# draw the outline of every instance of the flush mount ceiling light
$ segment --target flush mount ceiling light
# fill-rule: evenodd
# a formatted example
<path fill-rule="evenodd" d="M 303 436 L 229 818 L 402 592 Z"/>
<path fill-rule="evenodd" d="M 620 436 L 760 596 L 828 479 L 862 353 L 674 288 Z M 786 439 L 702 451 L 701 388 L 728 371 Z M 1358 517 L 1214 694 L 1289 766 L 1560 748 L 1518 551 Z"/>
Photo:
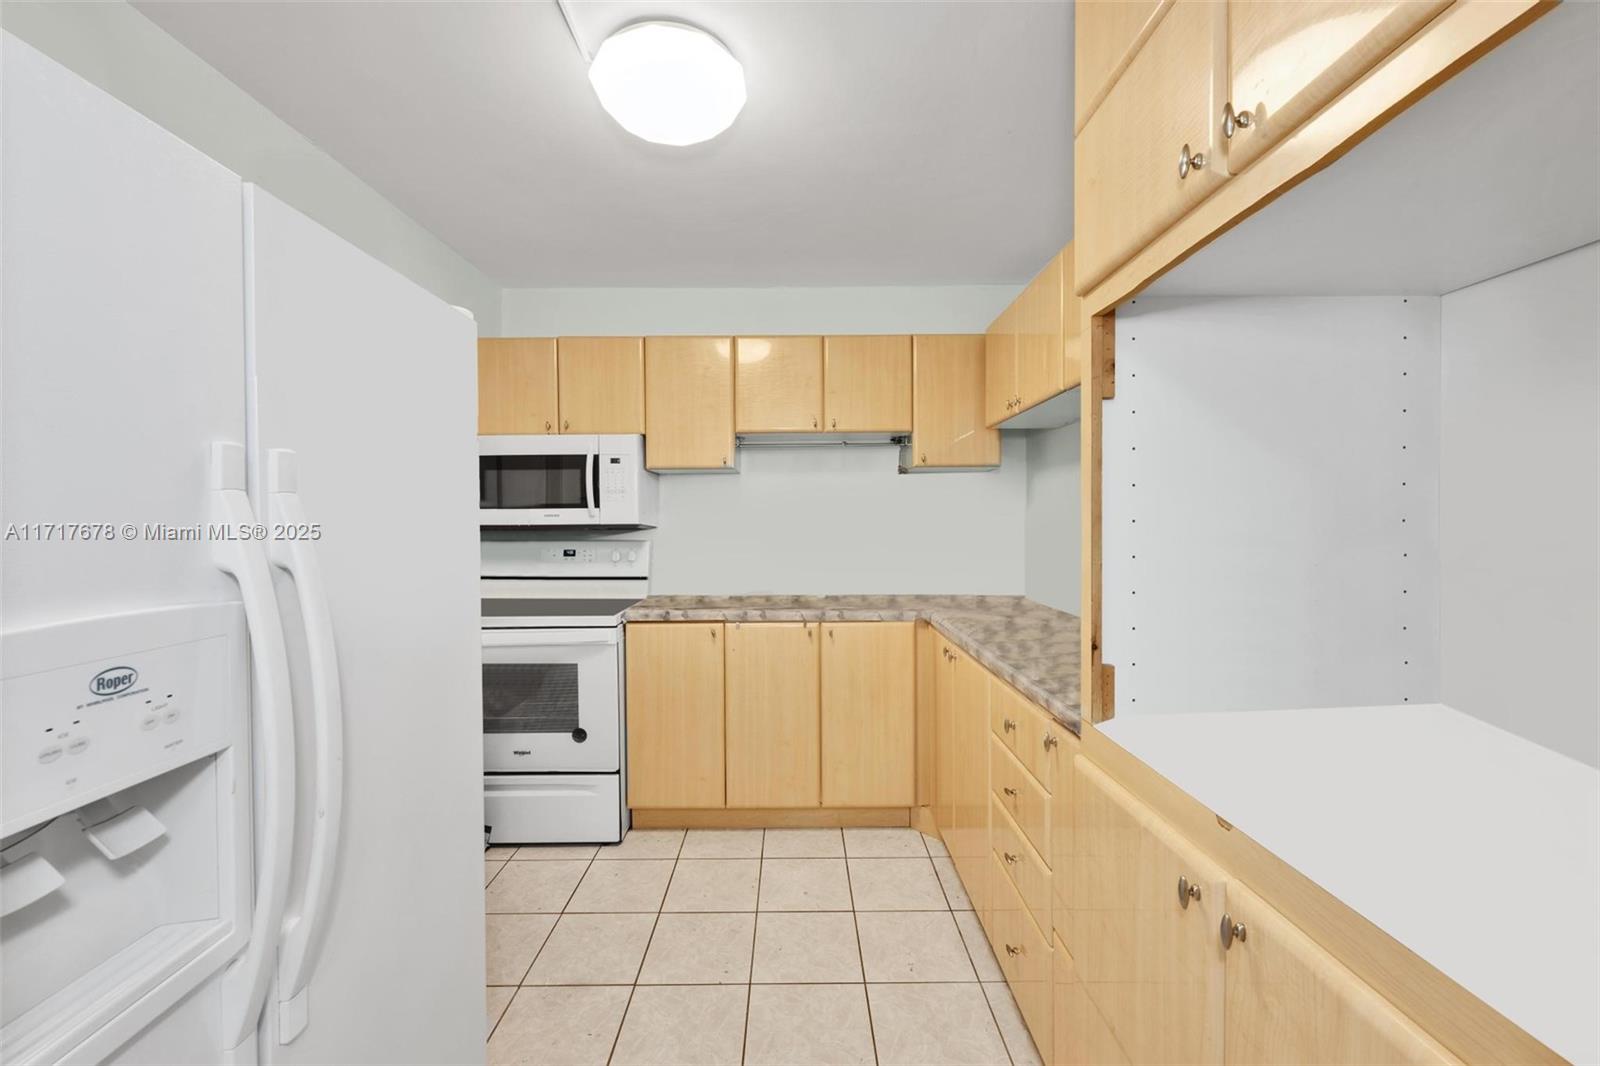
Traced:
<path fill-rule="evenodd" d="M 589 78 L 603 108 L 627 131 L 649 142 L 683 147 L 709 140 L 729 128 L 747 101 L 742 64 L 715 38 L 694 26 L 674 21 L 651 21 L 631 24 L 607 38 L 598 49 L 589 68 Z"/>

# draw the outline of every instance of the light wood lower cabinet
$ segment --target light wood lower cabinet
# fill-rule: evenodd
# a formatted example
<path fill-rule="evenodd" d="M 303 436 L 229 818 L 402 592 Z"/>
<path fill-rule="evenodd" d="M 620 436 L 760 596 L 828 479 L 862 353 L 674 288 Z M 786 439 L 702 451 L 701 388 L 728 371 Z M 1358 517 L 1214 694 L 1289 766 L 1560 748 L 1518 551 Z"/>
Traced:
<path fill-rule="evenodd" d="M 629 623 L 626 634 L 628 797 L 631 808 L 680 808 L 719 807 L 724 806 L 724 627 L 722 622 L 699 623 Z"/>
<path fill-rule="evenodd" d="M 1099 769 L 1079 757 L 1075 775 L 1076 852 L 1071 895 L 1072 951 L 1079 979 L 1129 1058 L 1136 1063 L 1221 1063 L 1223 1051 L 1224 958 L 1218 932 L 1224 908 L 1225 881 L 1220 870 Z M 1180 878 L 1189 891 L 1180 894 Z"/>
<path fill-rule="evenodd" d="M 759 808 L 814 807 L 820 803 L 820 748 L 818 624 L 812 623 L 726 623 L 726 806 Z"/>
<path fill-rule="evenodd" d="M 956 868 L 981 919 L 988 913 L 990 870 L 993 862 L 989 837 L 989 771 L 987 749 L 989 725 L 990 674 L 962 649 L 953 650 L 952 793 L 952 827 L 946 842 Z"/>
<path fill-rule="evenodd" d="M 991 855 L 989 872 L 991 917 L 987 929 L 992 948 L 1036 1046 L 1043 1049 L 1051 1047 L 1051 945 L 1033 921 L 1021 896 L 1010 880 L 998 856 Z"/>
<path fill-rule="evenodd" d="M 985 338 L 981 335 L 919 335 L 913 338 L 913 392 L 912 437 L 905 469 L 999 466 L 1001 454 L 1000 433 L 986 425 L 984 406 L 985 372 Z"/>
<path fill-rule="evenodd" d="M 910 806 L 915 802 L 915 643 L 913 622 L 828 622 L 821 625 L 822 804 L 829 807 Z"/>
<path fill-rule="evenodd" d="M 557 343 L 560 419 L 560 432 L 578 434 L 636 434 L 645 432 L 644 340 L 639 337 L 561 337 Z"/>
<path fill-rule="evenodd" d="M 1052 951 L 1052 1039 L 1051 1066 L 1129 1066 L 1130 1061 L 1096 1007 L 1087 995 L 1077 975 L 1073 958 L 1062 941 L 1057 938 Z"/>
<path fill-rule="evenodd" d="M 957 789 L 956 781 L 955 686 L 955 651 L 951 641 L 936 633 L 937 659 L 935 666 L 935 783 L 933 800 L 935 824 L 948 844 L 954 830 L 954 814 Z"/>
<path fill-rule="evenodd" d="M 1265 902 L 1237 882 L 1227 887 L 1227 916 L 1245 928 L 1245 939 L 1235 939 L 1226 951 L 1225 1062 L 1233 1066 L 1275 1066 L 1282 1063 L 1316 1063 L 1328 1066 L 1379 1066 L 1383 1064 L 1444 1064 L 1458 1060 Z"/>
<path fill-rule="evenodd" d="M 645 340 L 645 398 L 646 467 L 657 470 L 720 470 L 734 468 L 734 376 L 731 337 L 650 337 Z"/>
<path fill-rule="evenodd" d="M 479 433 L 487 435 L 506 434 L 543 434 L 555 432 L 559 420 L 556 343 L 554 338 L 481 338 L 478 343 Z"/>

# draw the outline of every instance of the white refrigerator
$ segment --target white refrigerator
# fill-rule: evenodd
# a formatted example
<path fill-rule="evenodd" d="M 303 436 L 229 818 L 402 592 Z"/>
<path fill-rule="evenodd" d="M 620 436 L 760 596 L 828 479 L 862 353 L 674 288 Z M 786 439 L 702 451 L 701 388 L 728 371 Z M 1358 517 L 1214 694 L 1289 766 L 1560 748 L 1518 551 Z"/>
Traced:
<path fill-rule="evenodd" d="M 468 318 L 7 33 L 0 45 L 0 567 L 0 1062 L 367 1063 L 483 1061 L 480 678 L 474 328 Z"/>

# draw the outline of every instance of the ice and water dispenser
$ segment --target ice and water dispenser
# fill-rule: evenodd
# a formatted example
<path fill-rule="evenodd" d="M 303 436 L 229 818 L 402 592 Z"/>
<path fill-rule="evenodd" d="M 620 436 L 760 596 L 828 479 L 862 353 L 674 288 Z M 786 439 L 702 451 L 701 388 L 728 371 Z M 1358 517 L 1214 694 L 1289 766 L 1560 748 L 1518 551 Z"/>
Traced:
<path fill-rule="evenodd" d="M 251 890 L 249 674 L 243 609 L 237 604 L 206 604 L 137 612 L 5 633 L 0 639 L 0 769 L 0 953 L 0 1062 L 75 1060 L 200 1061 L 220 1044 L 216 982 L 248 937 Z M 144 1032 L 157 1016 L 184 1020 Z"/>

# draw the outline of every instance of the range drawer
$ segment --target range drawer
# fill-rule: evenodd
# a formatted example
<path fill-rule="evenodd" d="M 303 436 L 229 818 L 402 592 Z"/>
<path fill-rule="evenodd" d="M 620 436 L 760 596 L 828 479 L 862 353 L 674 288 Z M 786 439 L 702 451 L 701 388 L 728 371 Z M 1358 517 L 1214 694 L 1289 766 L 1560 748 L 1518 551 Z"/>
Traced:
<path fill-rule="evenodd" d="M 992 797 L 992 840 L 995 853 L 1037 925 L 1042 929 L 1051 928 L 1052 880 L 1051 871 L 1037 852 L 1028 842 L 998 797 Z"/>
<path fill-rule="evenodd" d="M 993 738 L 991 742 L 990 773 L 992 790 L 1037 852 L 1042 856 L 1050 854 L 1050 834 L 1051 804 L 1049 795 L 1007 749 L 1003 742 Z"/>

